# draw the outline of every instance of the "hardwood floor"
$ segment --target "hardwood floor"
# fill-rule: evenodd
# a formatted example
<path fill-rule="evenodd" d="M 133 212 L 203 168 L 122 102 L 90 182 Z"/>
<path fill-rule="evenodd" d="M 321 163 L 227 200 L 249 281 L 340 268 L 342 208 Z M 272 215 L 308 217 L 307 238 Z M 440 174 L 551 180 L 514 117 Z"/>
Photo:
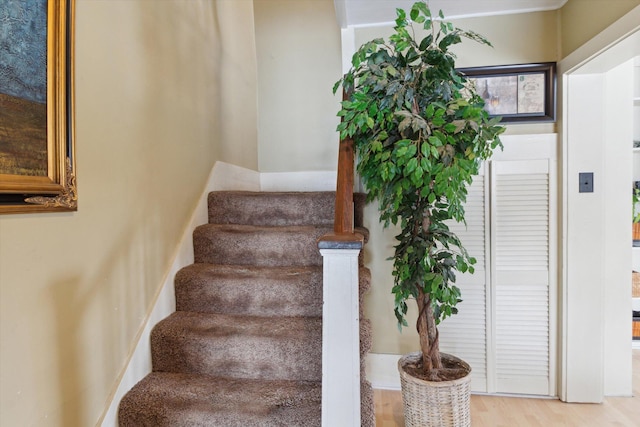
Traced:
<path fill-rule="evenodd" d="M 615 397 L 606 398 L 603 404 L 576 404 L 564 403 L 555 399 L 544 399 L 472 395 L 471 406 L 473 427 L 611 427 L 640 427 L 640 350 L 635 349 L 633 353 L 633 397 Z M 376 421 L 376 427 L 404 427 L 401 393 L 397 391 L 383 390 L 374 390 Z"/>

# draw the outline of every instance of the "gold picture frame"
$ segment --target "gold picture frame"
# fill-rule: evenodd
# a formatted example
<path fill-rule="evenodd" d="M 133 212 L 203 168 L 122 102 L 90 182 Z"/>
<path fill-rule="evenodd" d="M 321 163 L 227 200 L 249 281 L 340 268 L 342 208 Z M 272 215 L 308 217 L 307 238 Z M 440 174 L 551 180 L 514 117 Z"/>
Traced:
<path fill-rule="evenodd" d="M 14 75 L 0 81 L 0 116 L 0 214 L 72 211 L 77 211 L 77 194 L 75 173 L 74 88 L 74 28 L 75 0 L 26 0 L 0 4 L 0 15 L 20 14 L 21 19 L 12 27 L 0 32 L 0 49 L 8 49 L 0 54 L 6 59 L 5 68 L 13 70 L 22 67 L 25 78 Z M 46 6 L 46 29 L 42 28 L 44 18 Z M 12 49 L 12 44 L 20 43 L 21 47 Z M 32 79 L 34 83 L 30 83 L 31 75 L 41 75 Z M 16 86 L 15 81 L 20 82 L 21 86 Z M 44 50 L 40 56 L 38 49 Z"/>

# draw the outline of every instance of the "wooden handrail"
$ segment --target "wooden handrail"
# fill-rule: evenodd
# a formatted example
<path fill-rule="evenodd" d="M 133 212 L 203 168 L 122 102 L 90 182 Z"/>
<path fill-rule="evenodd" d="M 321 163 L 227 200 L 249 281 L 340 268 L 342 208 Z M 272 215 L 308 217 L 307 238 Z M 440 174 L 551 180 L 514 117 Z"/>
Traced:
<path fill-rule="evenodd" d="M 340 139 L 339 146 L 336 194 L 335 212 L 334 221 L 334 232 L 337 234 L 354 234 L 354 214 L 353 197 L 354 175 L 354 143 L 353 138 Z M 343 101 L 348 99 L 348 95 L 343 88 Z"/>
<path fill-rule="evenodd" d="M 337 178 L 335 202 L 334 225 L 333 233 L 322 236 L 319 240 L 319 246 L 321 249 L 332 248 L 336 249 L 341 248 L 351 248 L 355 247 L 362 248 L 364 241 L 364 235 L 354 232 L 354 202 L 353 198 L 354 176 L 354 142 L 352 138 L 340 139 L 339 145 Z M 343 89 L 343 100 L 348 99 L 348 95 Z"/>

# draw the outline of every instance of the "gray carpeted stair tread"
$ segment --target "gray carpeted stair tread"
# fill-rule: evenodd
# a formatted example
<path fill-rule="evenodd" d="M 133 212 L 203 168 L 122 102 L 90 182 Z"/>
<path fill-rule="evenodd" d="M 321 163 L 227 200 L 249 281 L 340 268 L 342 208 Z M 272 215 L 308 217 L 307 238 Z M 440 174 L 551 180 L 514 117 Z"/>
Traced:
<path fill-rule="evenodd" d="M 180 270 L 175 276 L 176 310 L 181 311 L 208 312 L 242 315 L 266 316 L 311 316 L 320 317 L 322 313 L 322 266 L 298 267 L 294 266 L 276 267 L 259 267 L 236 265 L 219 265 L 199 263 L 188 266 Z"/>
<path fill-rule="evenodd" d="M 202 375 L 154 372 L 137 384 L 122 401 L 119 415 L 120 427 L 192 427 L 200 426 L 243 427 L 297 426 L 304 427 L 320 426 L 321 410 L 321 383 L 315 382 L 274 381 L 213 377 Z"/>
<path fill-rule="evenodd" d="M 299 266 L 322 265 L 322 258 L 317 248 L 317 239 L 331 231 L 333 227 L 325 226 L 294 226 L 268 227 L 230 224 L 226 225 L 212 224 L 206 224 L 197 227 L 193 233 L 194 247 L 194 258 L 196 263 L 228 264 L 264 266 L 278 266 L 295 265 Z"/>
<path fill-rule="evenodd" d="M 321 376 L 322 328 L 321 318 L 301 317 L 284 317 L 268 318 L 252 316 L 236 316 L 212 313 L 176 312 L 157 324 L 151 334 L 153 371 L 200 373 L 215 376 L 230 376 L 241 378 L 320 381 Z"/>
<path fill-rule="evenodd" d="M 209 223 L 222 224 L 247 224 L 259 226 L 316 225 L 332 225 L 334 220 L 335 200 L 335 192 L 258 192 L 236 191 L 221 191 L 209 193 L 208 204 Z M 356 226 L 362 226 L 363 222 L 362 214 L 365 201 L 365 195 L 357 192 L 354 196 L 354 222 Z"/>
<path fill-rule="evenodd" d="M 208 197 L 208 203 L 209 223 L 224 224 L 244 224 L 268 226 L 309 225 L 332 225 L 334 217 L 335 193 L 331 192 L 260 192 L 229 191 L 225 192 L 211 192 Z"/>

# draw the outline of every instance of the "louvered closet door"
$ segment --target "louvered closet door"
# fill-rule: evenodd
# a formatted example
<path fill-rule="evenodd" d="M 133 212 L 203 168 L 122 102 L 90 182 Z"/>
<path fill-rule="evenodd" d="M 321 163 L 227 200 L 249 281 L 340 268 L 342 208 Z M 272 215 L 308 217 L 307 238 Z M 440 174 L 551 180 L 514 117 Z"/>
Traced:
<path fill-rule="evenodd" d="M 554 350 L 552 343 L 552 316 L 555 298 L 551 295 L 553 291 L 551 241 L 554 221 L 551 215 L 552 188 L 549 159 L 517 161 L 491 161 L 491 295 L 489 307 L 493 319 L 490 325 L 489 381 L 488 392 L 519 393 L 545 395 L 554 394 L 554 359 L 550 356 Z"/>
<path fill-rule="evenodd" d="M 555 135 L 505 137 L 505 150 L 496 154 L 484 173 L 474 179 L 466 205 L 467 225 L 451 223 L 450 228 L 459 235 L 466 248 L 478 261 L 475 275 L 464 274 L 457 277 L 457 285 L 461 288 L 463 302 L 458 305 L 459 314 L 445 320 L 439 327 L 442 350 L 459 356 L 472 366 L 472 392 L 511 393 L 537 395 L 555 395 L 555 368 L 556 288 L 556 219 Z"/>
<path fill-rule="evenodd" d="M 455 223 L 449 223 L 450 229 L 458 235 L 471 256 L 476 258 L 475 274 L 456 274 L 456 285 L 461 289 L 462 301 L 458 306 L 459 314 L 446 319 L 439 327 L 440 332 L 441 350 L 460 357 L 472 366 L 472 378 L 471 389 L 476 392 L 487 392 L 487 358 L 486 321 L 487 256 L 488 251 L 486 233 L 488 216 L 487 212 L 488 206 L 485 202 L 488 189 L 483 171 L 479 176 L 475 177 L 473 183 L 470 187 L 465 208 L 467 225 Z"/>

